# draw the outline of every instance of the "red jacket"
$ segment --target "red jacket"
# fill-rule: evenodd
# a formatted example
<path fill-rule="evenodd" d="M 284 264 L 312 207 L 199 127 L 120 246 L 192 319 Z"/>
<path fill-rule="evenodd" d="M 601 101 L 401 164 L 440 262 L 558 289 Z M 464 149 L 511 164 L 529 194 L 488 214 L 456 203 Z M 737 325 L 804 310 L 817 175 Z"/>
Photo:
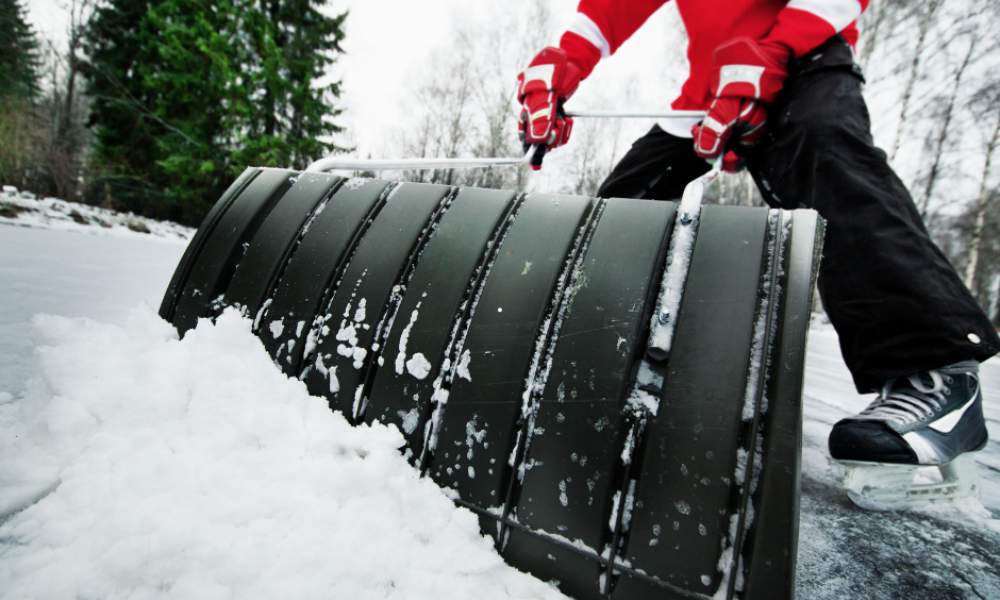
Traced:
<path fill-rule="evenodd" d="M 741 36 L 781 43 L 790 49 L 794 57 L 802 56 L 835 34 L 841 32 L 853 48 L 858 35 L 855 21 L 867 6 L 869 0 L 677 0 L 678 8 L 688 33 L 689 41 L 687 53 L 690 64 L 690 73 L 679 97 L 671 105 L 678 110 L 705 110 L 710 102 L 709 78 L 713 51 L 723 42 Z M 666 0 L 581 0 L 577 14 L 569 29 L 561 38 L 560 45 L 583 73 L 584 77 L 588 76 L 601 58 L 612 55 Z"/>

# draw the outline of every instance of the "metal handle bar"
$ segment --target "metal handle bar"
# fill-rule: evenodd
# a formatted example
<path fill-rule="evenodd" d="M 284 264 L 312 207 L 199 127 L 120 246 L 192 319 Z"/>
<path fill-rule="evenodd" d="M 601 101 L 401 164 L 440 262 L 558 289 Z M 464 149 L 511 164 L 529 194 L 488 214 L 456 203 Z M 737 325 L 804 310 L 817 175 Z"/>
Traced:
<path fill-rule="evenodd" d="M 537 148 L 532 146 L 523 157 L 482 157 L 460 158 L 413 158 L 391 159 L 362 159 L 333 156 L 318 160 L 308 166 L 306 172 L 322 172 L 332 170 L 374 171 L 404 169 L 439 169 L 480 168 L 518 166 L 529 163 Z M 567 116 L 577 118 L 700 118 L 706 116 L 704 111 L 621 112 L 612 111 L 579 111 L 566 113 Z"/>
<path fill-rule="evenodd" d="M 306 170 L 310 172 L 321 172 L 335 169 L 365 171 L 373 171 L 403 169 L 426 169 L 481 168 L 511 166 L 518 166 L 526 163 L 535 149 L 531 149 L 525 157 L 447 158 L 414 158 L 392 159 L 359 159 L 333 156 L 321 159 L 309 165 Z"/>
<path fill-rule="evenodd" d="M 684 118 L 701 119 L 706 115 L 706 111 L 682 110 L 669 110 L 667 111 L 638 112 L 620 111 L 567 111 L 565 116 L 576 118 L 661 118 L 665 119 Z"/>

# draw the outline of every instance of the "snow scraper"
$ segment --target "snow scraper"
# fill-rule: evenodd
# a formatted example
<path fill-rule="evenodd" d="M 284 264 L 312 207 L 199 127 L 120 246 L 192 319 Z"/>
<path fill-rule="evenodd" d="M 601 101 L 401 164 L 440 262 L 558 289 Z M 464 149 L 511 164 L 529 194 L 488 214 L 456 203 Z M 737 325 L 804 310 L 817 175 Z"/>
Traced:
<path fill-rule="evenodd" d="M 327 173 L 249 167 L 220 199 L 190 242 L 166 293 L 159 313 L 183 332 L 231 305 L 243 310 L 278 367 L 355 423 L 378 421 L 397 425 L 406 439 L 405 453 L 423 474 L 456 492 L 456 503 L 474 511 L 504 559 L 578 599 L 706 598 L 781 599 L 793 597 L 798 528 L 802 385 L 805 345 L 824 222 L 812 211 L 700 205 L 701 192 L 715 171 L 690 185 L 681 203 L 539 194 L 338 177 Z"/>

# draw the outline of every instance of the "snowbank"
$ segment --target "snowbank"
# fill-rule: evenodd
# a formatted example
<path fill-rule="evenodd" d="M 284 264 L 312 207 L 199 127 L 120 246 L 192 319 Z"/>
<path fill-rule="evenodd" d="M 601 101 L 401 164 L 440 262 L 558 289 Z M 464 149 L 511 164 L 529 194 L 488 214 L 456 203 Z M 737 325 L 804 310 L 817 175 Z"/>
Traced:
<path fill-rule="evenodd" d="M 558 598 L 558 591 L 505 565 L 482 535 L 473 513 L 455 507 L 442 490 L 416 473 L 397 451 L 403 438 L 393 426 L 352 427 L 323 400 L 308 395 L 303 383 L 281 376 L 250 329 L 250 322 L 229 310 L 213 324 L 204 320 L 182 339 L 147 306 L 134 311 L 125 329 L 88 320 L 38 315 L 34 320 L 42 372 L 20 401 L 0 393 L 0 598 L 438 598 Z"/>
<path fill-rule="evenodd" d="M 175 223 L 143 218 L 130 213 L 121 213 L 97 207 L 50 198 L 38 200 L 31 192 L 20 192 L 14 187 L 4 186 L 0 192 L 0 224 L 70 231 L 127 238 L 139 238 L 186 244 L 194 234 L 196 230 Z"/>

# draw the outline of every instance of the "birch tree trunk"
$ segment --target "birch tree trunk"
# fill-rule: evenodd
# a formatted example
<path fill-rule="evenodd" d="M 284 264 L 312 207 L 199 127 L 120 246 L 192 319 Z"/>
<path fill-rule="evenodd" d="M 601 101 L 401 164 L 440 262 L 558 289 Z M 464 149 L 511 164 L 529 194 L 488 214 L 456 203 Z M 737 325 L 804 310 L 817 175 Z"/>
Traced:
<path fill-rule="evenodd" d="M 937 11 L 943 3 L 943 0 L 930 0 L 924 4 L 924 10 L 920 13 L 918 7 L 919 32 L 915 49 L 902 99 L 902 105 L 899 123 L 890 155 L 890 162 L 894 161 L 900 145 L 902 136 L 906 123 L 915 85 L 920 75 L 920 65 L 925 45 Z"/>
<path fill-rule="evenodd" d="M 971 62 L 977 45 L 975 28 L 970 34 L 969 45 L 961 63 L 953 75 L 953 84 L 951 92 L 945 106 L 945 110 L 935 144 L 933 159 L 926 183 L 920 210 L 921 217 L 925 222 L 928 217 L 929 207 L 935 185 L 939 176 L 945 148 L 949 133 L 950 124 L 953 118 L 963 76 Z"/>
<path fill-rule="evenodd" d="M 877 0 L 877 6 L 873 14 L 871 10 L 873 7 L 869 5 L 869 9 L 868 14 L 874 15 L 868 21 L 866 29 L 864 42 L 859 53 L 859 62 L 863 69 L 867 69 L 869 58 L 881 39 L 882 27 L 886 20 L 890 0 Z"/>
<path fill-rule="evenodd" d="M 978 263 L 988 197 L 988 182 L 992 158 L 1000 139 L 1000 118 L 998 118 L 990 139 L 987 145 L 979 195 L 976 207 L 974 227 L 969 247 L 969 255 L 965 275 L 965 284 L 970 290 L 974 289 L 975 280 Z"/>

